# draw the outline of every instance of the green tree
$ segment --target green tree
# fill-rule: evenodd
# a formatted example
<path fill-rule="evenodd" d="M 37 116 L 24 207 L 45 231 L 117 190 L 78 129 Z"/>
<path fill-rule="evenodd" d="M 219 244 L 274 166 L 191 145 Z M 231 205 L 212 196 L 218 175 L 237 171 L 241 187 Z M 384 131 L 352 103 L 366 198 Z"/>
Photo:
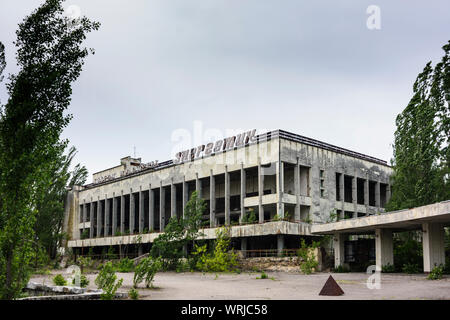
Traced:
<path fill-rule="evenodd" d="M 198 231 L 201 225 L 201 218 L 206 205 L 202 199 L 198 197 L 196 190 L 191 196 L 190 200 L 186 204 L 184 217 L 179 218 L 171 217 L 162 234 L 157 237 L 153 243 L 150 253 L 150 256 L 154 258 L 161 257 L 164 269 L 175 269 L 184 255 L 184 249 L 188 243 L 194 242 L 202 233 Z"/>
<path fill-rule="evenodd" d="M 83 17 L 75 24 L 70 24 L 68 19 L 63 16 L 62 0 L 48 0 L 19 24 L 15 45 L 17 49 L 16 58 L 19 69 L 18 73 L 10 76 L 6 88 L 9 95 L 7 103 L 1 106 L 0 117 L 0 200 L 0 299 L 11 299 L 16 298 L 29 279 L 29 268 L 34 255 L 33 244 L 37 209 L 34 197 L 35 191 L 44 175 L 39 169 L 55 159 L 60 149 L 60 135 L 71 119 L 71 115 L 65 113 L 70 103 L 71 86 L 81 73 L 83 62 L 89 52 L 82 44 L 88 33 L 99 28 L 99 24 Z"/>
<path fill-rule="evenodd" d="M 392 177 L 392 197 L 387 206 L 387 210 L 397 210 L 425 205 L 449 199 L 450 195 L 450 171 L 449 167 L 450 159 L 449 139 L 450 133 L 450 112 L 449 108 L 450 96 L 450 41 L 443 47 L 444 55 L 441 61 L 433 68 L 430 61 L 418 76 L 413 87 L 413 96 L 406 108 L 396 118 L 397 129 L 395 133 L 394 152 L 394 158 L 392 162 L 394 173 Z"/>

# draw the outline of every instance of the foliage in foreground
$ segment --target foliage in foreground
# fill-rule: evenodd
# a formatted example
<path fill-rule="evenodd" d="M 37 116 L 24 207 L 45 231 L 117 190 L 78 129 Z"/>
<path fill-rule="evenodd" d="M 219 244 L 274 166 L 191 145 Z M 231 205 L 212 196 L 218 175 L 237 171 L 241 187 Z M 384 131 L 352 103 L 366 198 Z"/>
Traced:
<path fill-rule="evenodd" d="M 103 290 L 101 297 L 102 300 L 110 300 L 114 299 L 116 291 L 122 286 L 123 279 L 116 281 L 117 279 L 113 266 L 111 262 L 106 262 L 103 266 L 95 280 L 95 284 L 96 284 L 98 288 Z"/>
<path fill-rule="evenodd" d="M 311 246 L 308 246 L 305 241 L 305 239 L 301 239 L 301 246 L 297 253 L 300 259 L 300 270 L 305 274 L 310 274 L 316 270 L 319 264 L 315 255 L 315 249 L 319 247 L 321 243 L 313 241 Z"/>
<path fill-rule="evenodd" d="M 216 238 L 214 242 L 214 248 L 213 252 L 209 253 L 207 251 L 207 245 L 200 246 L 196 245 L 195 248 L 196 249 L 193 255 L 197 256 L 197 260 L 196 267 L 200 270 L 206 272 L 229 272 L 234 270 L 238 265 L 236 253 L 233 250 L 229 251 L 230 243 L 230 227 L 222 227 L 216 230 Z"/>
<path fill-rule="evenodd" d="M 444 266 L 442 265 L 438 266 L 436 266 L 432 269 L 427 278 L 427 279 L 432 280 L 437 280 L 442 279 L 444 271 Z"/>
<path fill-rule="evenodd" d="M 136 267 L 133 279 L 133 288 L 137 288 L 138 284 L 144 281 L 146 288 L 152 287 L 153 280 L 156 273 L 161 270 L 162 266 L 162 262 L 160 257 L 155 259 L 151 257 L 143 258 Z"/>
<path fill-rule="evenodd" d="M 138 300 L 139 298 L 139 293 L 135 288 L 131 288 L 128 293 L 128 295 L 130 298 L 130 299 L 134 300 Z"/>
<path fill-rule="evenodd" d="M 65 286 L 67 285 L 67 281 L 66 280 L 61 274 L 57 274 L 52 280 L 55 285 L 58 286 Z"/>

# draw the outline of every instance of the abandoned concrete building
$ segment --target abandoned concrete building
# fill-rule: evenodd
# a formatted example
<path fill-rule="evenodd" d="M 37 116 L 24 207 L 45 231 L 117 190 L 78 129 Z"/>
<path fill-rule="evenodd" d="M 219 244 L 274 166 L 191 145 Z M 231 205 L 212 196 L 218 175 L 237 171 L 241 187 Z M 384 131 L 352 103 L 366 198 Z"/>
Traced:
<path fill-rule="evenodd" d="M 260 250 L 273 250 L 277 252 L 298 248 L 301 237 L 312 238 L 311 225 L 372 215 L 383 212 L 391 193 L 389 181 L 391 169 L 385 161 L 359 153 L 281 130 L 277 130 L 256 135 L 254 130 L 239 135 L 177 153 L 174 160 L 143 164 L 141 160 L 130 157 L 121 159 L 120 165 L 94 174 L 92 184 L 74 187 L 69 193 L 66 208 L 65 228 L 69 238 L 67 245 L 77 254 L 85 254 L 90 250 L 97 254 L 112 249 L 117 254 L 121 246 L 127 245 L 127 255 L 137 255 L 149 250 L 153 241 L 164 229 L 171 217 L 182 217 L 187 201 L 195 190 L 206 203 L 206 209 L 203 216 L 203 239 L 214 239 L 216 227 L 231 225 L 232 246 L 249 255 Z M 256 221 L 248 221 L 249 215 L 254 215 Z"/>

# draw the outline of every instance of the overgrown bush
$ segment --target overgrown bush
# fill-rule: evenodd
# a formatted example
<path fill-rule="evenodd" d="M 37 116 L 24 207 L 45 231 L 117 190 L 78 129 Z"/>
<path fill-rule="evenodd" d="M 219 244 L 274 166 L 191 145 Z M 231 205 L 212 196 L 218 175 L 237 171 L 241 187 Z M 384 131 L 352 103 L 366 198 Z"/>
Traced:
<path fill-rule="evenodd" d="M 382 267 L 382 273 L 392 273 L 396 272 L 395 266 L 392 264 L 389 263 L 383 266 Z"/>
<path fill-rule="evenodd" d="M 206 272 L 227 272 L 232 271 L 236 268 L 237 264 L 237 255 L 233 250 L 229 250 L 230 242 L 230 237 L 229 235 L 230 231 L 230 227 L 222 227 L 216 230 L 216 238 L 214 242 L 214 248 L 213 252 L 209 253 L 207 251 L 207 245 L 200 246 L 196 245 L 193 255 L 197 255 L 198 259 L 196 267 L 200 270 Z"/>
<path fill-rule="evenodd" d="M 135 265 L 134 267 L 134 262 L 130 259 L 126 257 L 122 259 L 121 259 L 113 265 L 116 272 L 122 272 L 127 273 L 125 272 L 130 272 L 134 271 Z"/>
<path fill-rule="evenodd" d="M 79 256 L 77 260 L 81 270 L 81 273 L 84 273 L 85 271 L 85 269 L 90 268 L 93 266 L 93 261 L 91 257 L 87 257 Z"/>
<path fill-rule="evenodd" d="M 120 279 L 116 283 L 117 277 L 115 273 L 114 268 L 111 262 L 106 262 L 103 266 L 96 279 L 95 278 L 95 283 L 99 289 L 103 290 L 101 297 L 102 300 L 110 300 L 114 299 L 117 289 L 121 287 L 124 279 Z"/>
<path fill-rule="evenodd" d="M 417 273 L 423 271 L 423 255 L 422 244 L 416 239 L 418 235 L 414 232 L 403 232 L 398 234 L 394 241 L 394 264 L 397 272 L 404 272 L 405 266 L 406 264 L 406 270 L 418 270 L 410 273 Z"/>
<path fill-rule="evenodd" d="M 145 280 L 146 289 L 152 287 L 153 280 L 156 273 L 161 270 L 162 266 L 161 258 L 159 257 L 155 259 L 151 257 L 143 258 L 136 267 L 133 279 L 133 288 L 137 288 L 138 284 Z"/>
<path fill-rule="evenodd" d="M 130 299 L 134 300 L 138 300 L 139 298 L 139 292 L 135 289 L 133 288 L 129 290 L 128 295 L 130 298 Z"/>
<path fill-rule="evenodd" d="M 85 275 L 81 275 L 80 278 L 80 287 L 83 288 L 88 286 L 89 285 L 89 281 Z M 75 284 L 75 278 L 73 278 L 72 283 L 74 286 Z"/>
<path fill-rule="evenodd" d="M 61 274 L 58 274 L 52 279 L 54 284 L 57 286 L 65 286 L 67 285 L 67 281 L 66 280 Z"/>
<path fill-rule="evenodd" d="M 420 273 L 421 271 L 418 265 L 419 264 L 408 263 L 403 265 L 402 270 L 403 273 L 411 274 Z"/>
<path fill-rule="evenodd" d="M 300 270 L 305 274 L 310 274 L 316 270 L 319 264 L 319 263 L 315 254 L 315 249 L 319 247 L 320 243 L 313 241 L 311 246 L 308 246 L 305 241 L 305 239 L 301 239 L 300 248 L 297 252 L 297 254 L 300 259 Z"/>
<path fill-rule="evenodd" d="M 258 217 L 257 219 L 255 212 L 253 208 L 250 208 L 248 213 L 247 214 L 246 212 L 241 221 L 244 224 L 252 224 L 258 221 Z"/>
<path fill-rule="evenodd" d="M 432 269 L 427 278 L 427 279 L 432 280 L 437 280 L 442 279 L 442 278 L 444 271 L 444 266 L 442 265 L 438 266 L 436 266 Z"/>

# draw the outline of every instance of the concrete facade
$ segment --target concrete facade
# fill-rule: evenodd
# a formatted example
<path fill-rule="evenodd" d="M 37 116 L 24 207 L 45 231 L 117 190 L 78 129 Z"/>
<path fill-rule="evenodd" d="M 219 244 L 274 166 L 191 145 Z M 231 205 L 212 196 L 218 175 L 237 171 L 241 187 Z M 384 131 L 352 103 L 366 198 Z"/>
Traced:
<path fill-rule="evenodd" d="M 170 217 L 181 217 L 184 213 L 184 208 L 193 191 L 197 191 L 207 204 L 203 219 L 208 237 L 214 238 L 213 228 L 231 224 L 233 237 L 244 239 L 243 247 L 251 246 L 250 239 L 260 239 L 266 235 L 277 234 L 274 249 L 281 250 L 285 247 L 284 235 L 311 236 L 309 229 L 311 224 L 328 222 L 334 213 L 342 220 L 384 212 L 383 208 L 390 196 L 389 178 L 392 170 L 384 161 L 308 138 L 279 130 L 253 136 L 250 131 L 241 137 L 237 136 L 232 139 L 226 139 L 208 156 L 195 157 L 195 147 L 191 151 L 191 159 L 184 161 L 169 160 L 155 165 L 143 165 L 141 159 L 123 158 L 119 166 L 94 174 L 94 183 L 72 189 L 66 209 L 67 222 L 66 231 L 69 236 L 68 248 L 113 246 L 132 242 L 136 235 L 142 235 L 142 243 L 150 243 L 163 231 Z M 258 221 L 253 225 L 241 225 L 243 219 L 254 211 Z"/>

